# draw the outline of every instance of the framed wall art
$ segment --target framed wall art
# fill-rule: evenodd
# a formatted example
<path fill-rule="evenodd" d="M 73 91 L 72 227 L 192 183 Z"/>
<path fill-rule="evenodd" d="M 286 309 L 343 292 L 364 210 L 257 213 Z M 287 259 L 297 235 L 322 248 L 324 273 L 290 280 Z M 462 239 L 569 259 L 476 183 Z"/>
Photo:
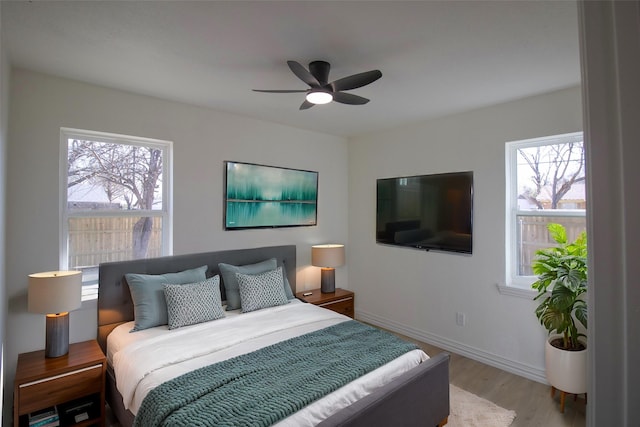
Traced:
<path fill-rule="evenodd" d="M 225 161 L 224 202 L 224 226 L 225 230 L 256 228 L 290 227 L 303 226 L 316 226 L 317 220 L 318 172 L 231 161 Z"/>

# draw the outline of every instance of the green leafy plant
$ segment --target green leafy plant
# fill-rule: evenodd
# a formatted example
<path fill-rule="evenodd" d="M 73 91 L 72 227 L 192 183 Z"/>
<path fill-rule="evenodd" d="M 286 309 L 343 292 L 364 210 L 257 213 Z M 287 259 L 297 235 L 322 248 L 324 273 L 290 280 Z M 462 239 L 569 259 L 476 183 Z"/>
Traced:
<path fill-rule="evenodd" d="M 577 350 L 581 348 L 578 338 L 585 335 L 578 332 L 576 319 L 587 329 L 587 305 L 582 295 L 587 291 L 587 240 L 586 233 L 582 232 L 573 243 L 567 243 L 566 228 L 559 224 L 552 223 L 547 226 L 551 236 L 558 245 L 554 247 L 537 250 L 532 267 L 534 274 L 538 276 L 538 280 L 532 284 L 532 288 L 536 289 L 538 293 L 534 300 L 542 300 L 535 312 L 537 317 L 550 334 L 554 332 L 563 335 L 563 348 L 569 350 Z"/>

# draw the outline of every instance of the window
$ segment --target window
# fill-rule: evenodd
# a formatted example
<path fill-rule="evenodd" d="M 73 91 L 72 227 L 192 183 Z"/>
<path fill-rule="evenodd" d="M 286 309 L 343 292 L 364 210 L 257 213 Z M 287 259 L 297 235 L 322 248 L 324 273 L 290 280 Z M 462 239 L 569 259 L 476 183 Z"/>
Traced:
<path fill-rule="evenodd" d="M 585 154 L 582 132 L 521 141 L 506 143 L 507 199 L 507 285 L 528 289 L 535 280 L 531 267 L 536 250 L 555 245 L 549 236 L 547 225 L 553 222 L 562 224 L 566 227 L 568 239 L 575 239 L 581 231 L 586 230 L 586 209 Z"/>
<path fill-rule="evenodd" d="M 171 159 L 172 155 L 172 142 L 63 128 L 61 132 L 61 236 L 61 268 L 83 270 L 83 282 L 86 296 L 97 293 L 97 267 L 99 263 L 169 255 L 172 251 Z"/>

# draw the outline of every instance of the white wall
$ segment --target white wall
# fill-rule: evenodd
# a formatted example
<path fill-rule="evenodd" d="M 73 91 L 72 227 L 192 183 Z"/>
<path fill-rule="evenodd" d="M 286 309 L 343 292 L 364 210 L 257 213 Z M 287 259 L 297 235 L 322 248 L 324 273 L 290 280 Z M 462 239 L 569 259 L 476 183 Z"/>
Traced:
<path fill-rule="evenodd" d="M 640 2 L 599 2 L 581 1 L 578 5 L 579 14 L 585 124 L 585 138 L 587 142 L 587 166 L 592 178 L 588 182 L 590 202 L 588 206 L 589 258 L 589 291 L 588 296 L 589 318 L 589 404 L 587 408 L 587 426 L 640 426 L 640 391 L 637 386 L 640 381 L 640 280 L 640 265 L 637 260 L 640 249 L 640 225 L 637 219 L 640 208 L 640 171 L 638 167 L 640 131 L 640 84 L 637 78 L 640 70 Z"/>
<path fill-rule="evenodd" d="M 546 333 L 534 315 L 535 303 L 529 299 L 499 294 L 496 284 L 505 282 L 505 142 L 582 130 L 580 90 L 576 87 L 555 92 L 357 138 L 349 141 L 349 242 L 348 261 L 350 286 L 356 293 L 356 312 L 358 317 L 371 322 L 536 380 L 544 381 L 544 364 L 543 345 Z M 376 178 L 457 171 L 474 171 L 474 198 L 473 255 L 463 255 L 386 246 L 375 244 Z M 456 326 L 456 312 L 466 313 L 467 326 Z"/>
<path fill-rule="evenodd" d="M 12 75 L 11 110 L 9 125 L 7 199 L 7 291 L 10 307 L 7 323 L 8 336 L 6 342 L 7 366 L 5 386 L 11 391 L 17 353 L 44 348 L 45 317 L 26 312 L 27 274 L 58 268 L 59 238 L 59 127 L 69 127 L 174 141 L 174 254 L 232 248 L 239 248 L 283 244 L 298 244 L 298 290 L 319 287 L 320 270 L 310 266 L 310 244 L 334 241 L 347 243 L 347 143 L 345 139 L 244 118 L 229 114 L 90 85 L 14 68 Z M 223 160 L 233 160 L 319 171 L 318 226 L 223 232 Z M 97 313 L 93 302 L 70 314 L 70 342 L 95 338 Z M 348 265 L 337 271 L 337 281 L 347 288 Z"/>

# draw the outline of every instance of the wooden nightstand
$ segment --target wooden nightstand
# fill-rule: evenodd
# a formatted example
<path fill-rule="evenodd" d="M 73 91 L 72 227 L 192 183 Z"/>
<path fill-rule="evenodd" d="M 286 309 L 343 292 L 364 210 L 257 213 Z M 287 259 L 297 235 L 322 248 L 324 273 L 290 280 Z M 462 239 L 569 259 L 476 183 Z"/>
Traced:
<path fill-rule="evenodd" d="M 28 426 L 28 413 L 54 406 L 58 407 L 61 426 L 71 425 L 76 426 L 105 425 L 105 385 L 106 359 L 95 339 L 85 342 L 70 344 L 68 354 L 57 358 L 45 358 L 45 350 L 19 354 L 14 385 L 14 426 Z M 71 411 L 67 413 L 64 409 L 71 409 L 68 403 L 73 402 L 78 404 L 87 403 L 86 410 L 79 410 L 75 413 Z M 75 415 L 79 414 L 77 423 Z"/>
<path fill-rule="evenodd" d="M 320 289 L 317 289 L 306 291 L 296 293 L 296 297 L 302 301 L 326 308 L 331 310 L 348 316 L 354 319 L 354 293 L 350 291 L 339 288 L 336 288 L 334 293 L 321 293 Z M 311 292 L 311 295 L 303 295 Z"/>

